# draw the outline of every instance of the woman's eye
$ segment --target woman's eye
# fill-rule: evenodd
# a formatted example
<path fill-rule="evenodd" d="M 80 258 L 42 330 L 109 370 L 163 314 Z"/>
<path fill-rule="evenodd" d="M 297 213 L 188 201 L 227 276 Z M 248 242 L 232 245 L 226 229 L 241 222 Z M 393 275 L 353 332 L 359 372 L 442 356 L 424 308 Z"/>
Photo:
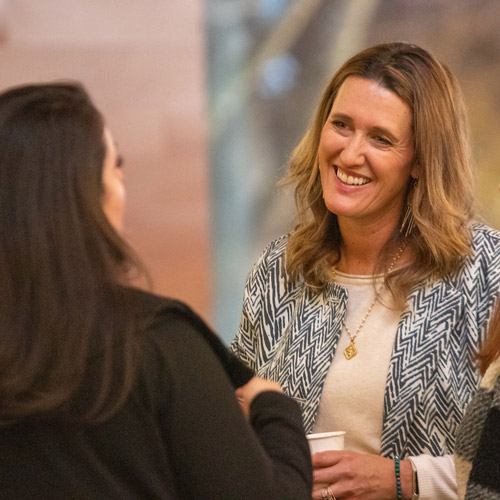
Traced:
<path fill-rule="evenodd" d="M 390 146 L 393 144 L 389 140 L 381 136 L 376 136 L 375 139 L 377 142 L 385 146 Z"/>
<path fill-rule="evenodd" d="M 339 133 L 343 133 L 347 131 L 348 129 L 349 128 L 347 123 L 343 121 L 339 120 L 332 120 L 332 122 L 331 122 L 334 129 L 338 131 Z"/>

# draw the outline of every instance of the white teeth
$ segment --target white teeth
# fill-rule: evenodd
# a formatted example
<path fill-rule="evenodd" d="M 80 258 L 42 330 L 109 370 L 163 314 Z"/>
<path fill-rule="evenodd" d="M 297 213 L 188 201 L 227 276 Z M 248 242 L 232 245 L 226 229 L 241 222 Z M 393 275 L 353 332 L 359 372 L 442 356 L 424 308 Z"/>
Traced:
<path fill-rule="evenodd" d="M 337 175 L 340 180 L 345 183 L 349 185 L 363 185 L 369 183 L 370 181 L 369 179 L 357 177 L 354 177 L 350 175 L 349 176 L 339 169 L 337 169 Z"/>

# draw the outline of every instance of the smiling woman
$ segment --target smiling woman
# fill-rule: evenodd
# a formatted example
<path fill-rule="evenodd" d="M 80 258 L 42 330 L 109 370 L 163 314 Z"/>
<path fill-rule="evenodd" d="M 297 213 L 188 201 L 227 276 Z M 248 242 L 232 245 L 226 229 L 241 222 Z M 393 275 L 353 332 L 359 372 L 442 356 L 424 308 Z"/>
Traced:
<path fill-rule="evenodd" d="M 342 233 L 357 230 L 356 225 L 385 241 L 398 223 L 403 207 L 410 177 L 418 178 L 418 169 L 414 162 L 411 108 L 391 91 L 381 86 L 377 82 L 357 77 L 349 77 L 344 81 L 333 104 L 330 115 L 323 127 L 318 149 L 318 157 L 323 195 L 327 209 L 336 215 Z M 336 269 L 350 273 L 350 265 L 359 274 L 358 264 L 346 261 L 349 252 L 343 252 Z M 374 269 L 368 268 L 363 274 L 370 274 Z"/>
<path fill-rule="evenodd" d="M 300 402 L 307 432 L 346 431 L 344 451 L 327 451 L 313 456 L 316 483 L 328 486 L 314 489 L 313 498 L 367 499 L 371 498 L 410 499 L 419 492 L 422 499 L 456 499 L 456 485 L 452 455 L 455 444 L 455 432 L 479 379 L 472 358 L 483 337 L 500 285 L 500 233 L 474 221 L 473 172 L 465 110 L 458 84 L 448 69 L 424 49 L 407 43 L 390 43 L 373 46 L 352 57 L 337 71 L 325 89 L 312 125 L 292 154 L 287 182 L 296 186 L 297 222 L 294 231 L 270 244 L 248 276 L 239 333 L 232 343 L 233 351 L 260 375 L 277 381 Z"/>

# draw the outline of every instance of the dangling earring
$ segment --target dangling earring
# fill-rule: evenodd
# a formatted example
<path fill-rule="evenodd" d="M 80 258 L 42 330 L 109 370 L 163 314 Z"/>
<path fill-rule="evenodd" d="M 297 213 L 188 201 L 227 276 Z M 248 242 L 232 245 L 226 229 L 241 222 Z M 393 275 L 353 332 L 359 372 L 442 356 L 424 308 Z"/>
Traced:
<path fill-rule="evenodd" d="M 405 214 L 400 228 L 400 233 L 404 233 L 405 238 L 409 236 L 413 230 L 415 226 L 415 221 L 411 202 L 409 200 L 411 194 L 418 182 L 418 178 L 414 178 L 412 177 L 410 182 L 411 182 L 408 192 L 407 198 L 407 202 Z"/>

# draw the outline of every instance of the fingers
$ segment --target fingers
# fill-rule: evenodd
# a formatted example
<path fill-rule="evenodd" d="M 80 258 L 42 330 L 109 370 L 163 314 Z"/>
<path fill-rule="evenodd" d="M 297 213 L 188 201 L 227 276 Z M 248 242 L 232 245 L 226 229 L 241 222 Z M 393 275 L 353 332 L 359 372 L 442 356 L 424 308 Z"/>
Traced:
<path fill-rule="evenodd" d="M 321 452 L 312 455 L 313 471 L 313 499 L 333 498 L 335 495 L 325 496 L 325 490 L 332 489 L 337 481 L 341 478 L 341 471 L 337 466 L 346 452 L 332 450 L 332 451 Z"/>
<path fill-rule="evenodd" d="M 244 385 L 235 390 L 236 397 L 244 414 L 248 416 L 251 403 L 256 396 L 262 392 L 266 391 L 283 392 L 280 386 L 276 382 L 268 380 L 255 376 Z"/>
<path fill-rule="evenodd" d="M 324 487 L 314 490 L 312 496 L 313 500 L 337 500 L 333 491 L 333 487 L 328 485 L 323 485 Z"/>
<path fill-rule="evenodd" d="M 347 453 L 343 451 L 336 451 L 332 450 L 330 451 L 320 452 L 312 455 L 312 460 L 313 468 L 322 468 L 331 466 L 335 465 L 340 462 L 340 461 Z"/>
<path fill-rule="evenodd" d="M 395 491 L 394 472 L 393 460 L 376 455 L 362 454 L 350 451 L 329 451 L 312 455 L 313 468 L 313 492 L 312 499 L 321 500 L 328 497 L 328 486 L 338 499 L 355 498 L 392 498 Z"/>

